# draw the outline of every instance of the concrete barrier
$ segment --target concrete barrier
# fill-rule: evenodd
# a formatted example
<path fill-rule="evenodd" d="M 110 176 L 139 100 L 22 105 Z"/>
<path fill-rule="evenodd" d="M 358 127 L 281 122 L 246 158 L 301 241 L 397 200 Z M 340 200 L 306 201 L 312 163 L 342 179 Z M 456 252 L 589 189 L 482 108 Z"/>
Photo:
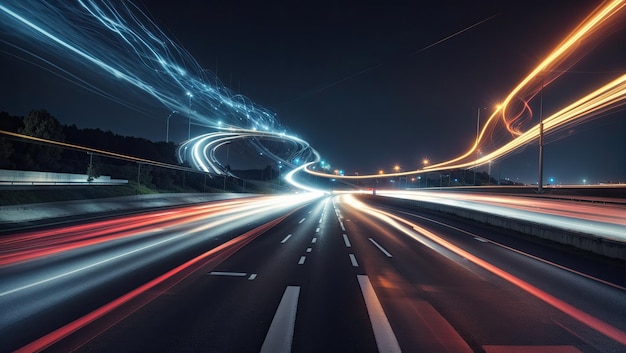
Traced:
<path fill-rule="evenodd" d="M 90 181 L 89 182 L 87 174 L 58 173 L 52 172 L 25 171 L 17 170 L 4 170 L 0 169 L 0 185 L 116 185 L 129 183 L 127 180 L 123 180 L 113 179 L 109 176 L 101 176 Z"/>
<path fill-rule="evenodd" d="M 450 214 L 464 218 L 506 229 L 568 245 L 597 254 L 613 258 L 622 259 L 626 259 L 626 243 L 593 235 L 563 229 L 545 224 L 538 223 L 511 218 L 464 208 L 421 201 L 373 195 L 360 195 L 360 197 L 376 203 L 419 209 L 423 209 Z"/>

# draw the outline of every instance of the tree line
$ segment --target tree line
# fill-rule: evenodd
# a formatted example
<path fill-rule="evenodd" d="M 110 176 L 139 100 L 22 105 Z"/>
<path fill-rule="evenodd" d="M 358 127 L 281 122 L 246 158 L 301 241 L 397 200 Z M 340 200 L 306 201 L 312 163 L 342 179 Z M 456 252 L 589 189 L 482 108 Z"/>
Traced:
<path fill-rule="evenodd" d="M 105 174 L 117 179 L 124 179 L 157 189 L 172 191 L 205 191 L 209 188 L 224 189 L 225 180 L 210 177 L 200 174 L 145 165 L 139 167 L 136 163 L 71 149 L 29 142 L 0 134 L 0 169 L 87 174 L 90 179 Z M 170 142 L 154 142 L 144 138 L 124 136 L 96 128 L 79 128 L 75 125 L 64 125 L 45 109 L 33 109 L 24 116 L 17 116 L 4 112 L 0 112 L 0 130 L 107 151 L 174 165 L 187 166 L 176 161 L 176 144 Z M 232 179 L 228 180 L 230 190 L 236 190 L 238 181 Z"/>

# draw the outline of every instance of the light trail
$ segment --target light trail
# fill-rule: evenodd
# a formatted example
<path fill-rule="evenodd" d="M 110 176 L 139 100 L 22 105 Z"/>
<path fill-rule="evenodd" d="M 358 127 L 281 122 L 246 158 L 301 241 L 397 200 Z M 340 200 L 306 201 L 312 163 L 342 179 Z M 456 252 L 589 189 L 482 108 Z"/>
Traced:
<path fill-rule="evenodd" d="M 305 140 L 282 133 L 265 132 L 259 131 L 229 128 L 224 131 L 217 132 L 201 135 L 184 142 L 177 148 L 177 153 L 179 161 L 188 160 L 195 168 L 203 171 L 220 175 L 231 175 L 224 164 L 219 161 L 216 156 L 217 150 L 239 140 L 243 140 L 251 143 L 260 153 L 287 168 L 290 169 L 296 168 L 299 164 L 310 162 L 317 163 L 320 159 L 319 155 Z M 289 148 L 285 148 L 287 153 L 278 154 L 270 150 L 263 145 L 259 140 L 267 140 L 280 141 L 286 144 L 289 144 Z"/>
<path fill-rule="evenodd" d="M 195 206 L 178 208 L 170 211 L 123 217 L 81 225 L 59 228 L 46 231 L 40 231 L 8 235 L 0 238 L 0 267 L 56 254 L 121 239 L 153 233 L 155 229 L 173 228 L 187 223 L 200 221 L 209 217 L 224 216 L 233 212 L 239 212 L 258 207 L 263 198 L 251 200 L 231 200 L 222 202 L 212 203 L 207 206 Z"/>
<path fill-rule="evenodd" d="M 355 199 L 353 195 L 345 195 L 345 199 L 347 204 L 388 224 L 415 240 L 438 252 L 426 239 L 471 262 L 489 272 L 514 285 L 564 313 L 572 318 L 621 344 L 626 346 L 626 332 L 619 329 L 552 295 L 528 282 L 449 242 L 438 235 L 410 221 L 390 213 L 370 207 Z"/>
<path fill-rule="evenodd" d="M 224 86 L 215 75 L 202 68 L 188 52 L 168 37 L 139 7 L 128 1 L 81 0 L 77 1 L 47 1 L 25 0 L 0 4 L 0 16 L 7 35 L 3 41 L 44 62 L 54 62 L 55 67 L 64 68 L 60 75 L 67 77 L 69 72 L 86 69 L 114 82 L 122 82 L 142 91 L 169 109 L 188 113 L 196 123 L 211 127 L 233 126 L 268 131 L 278 131 L 282 129 L 274 113 L 255 104 L 243 95 L 236 94 Z M 25 43 L 21 46 L 10 42 L 8 38 Z M 32 50 L 28 50 L 29 42 L 38 44 Z M 188 104 L 192 98 L 193 110 Z"/>
<path fill-rule="evenodd" d="M 211 263 L 217 264 L 223 261 L 288 216 L 283 216 L 248 232 L 198 256 L 129 292 L 124 295 L 57 329 L 17 350 L 16 352 L 27 352 L 40 351 L 47 348 L 84 327 L 100 320 L 104 321 L 99 325 L 97 333 L 92 332 L 90 337 L 82 337 L 79 346 L 90 340 L 113 325 L 141 308 L 198 270 Z M 106 316 L 116 311 L 120 312 L 118 316 L 107 320 Z"/>
<path fill-rule="evenodd" d="M 572 231 L 585 233 L 621 242 L 626 241 L 626 224 L 625 209 L 619 206 L 613 207 L 605 205 L 587 204 L 578 202 L 570 203 L 559 200 L 541 199 L 524 197 L 487 195 L 472 193 L 450 192 L 439 192 L 435 194 L 425 191 L 400 191 L 386 190 L 377 192 L 377 195 L 446 205 L 526 221 L 534 222 Z"/>
<path fill-rule="evenodd" d="M 143 220 L 154 224 L 155 229 L 150 230 L 150 224 L 135 224 L 139 217 L 123 217 L 108 228 L 106 234 L 97 234 L 100 226 L 107 227 L 108 222 L 104 221 L 90 225 L 63 227 L 54 231 L 56 236 L 48 234 L 42 237 L 33 232 L 13 235 L 1 248 L 18 252 L 32 248 L 51 251 L 45 254 L 27 254 L 27 259 L 11 259 L 0 267 L 0 273 L 3 279 L 0 283 L 0 304 L 3 314 L 0 318 L 0 327 L 13 327 L 56 306 L 95 290 L 138 271 L 153 272 L 151 276 L 158 276 L 174 267 L 161 266 L 162 261 L 167 263 L 181 254 L 199 254 L 211 248 L 221 249 L 220 245 L 229 239 L 219 239 L 233 230 L 250 229 L 254 223 L 276 218 L 283 219 L 286 215 L 316 199 L 317 195 L 307 193 L 258 197 L 218 202 L 213 205 L 186 207 L 171 211 L 143 215 Z M 130 226 L 129 230 L 117 232 L 124 225 Z M 171 275 L 162 275 L 157 282 Z M 179 273 L 177 269 L 169 274 Z M 212 249 L 207 255 L 216 252 Z M 45 300 L 32 300 L 45 297 Z"/>
<path fill-rule="evenodd" d="M 286 135 L 274 112 L 257 105 L 241 94 L 236 94 L 222 84 L 214 74 L 202 68 L 188 52 L 165 34 L 139 7 L 128 1 L 83 0 L 73 1 L 46 1 L 26 0 L 0 4 L 0 31 L 5 34 L 2 41 L 26 55 L 40 62 L 52 72 L 85 88 L 128 106 L 133 105 L 98 87 L 101 83 L 100 78 L 143 92 L 145 97 L 151 97 L 151 103 L 158 102 L 169 110 L 186 114 L 190 122 L 220 131 L 230 130 L 232 137 L 223 139 L 224 144 L 241 133 L 241 138 L 274 138 L 298 146 L 298 151 L 285 158 L 276 155 L 261 144 L 250 143 L 266 156 L 289 167 L 295 159 L 310 163 L 310 145 L 301 139 Z M 219 145 L 206 146 L 204 154 L 200 142 L 205 143 L 224 134 L 219 132 L 192 139 L 183 144 L 182 152 L 191 147 L 194 168 L 217 174 L 229 174 L 215 158 L 214 151 Z M 97 76 L 93 83 L 75 73 L 84 71 Z"/>
<path fill-rule="evenodd" d="M 85 224 L 40 231 L 21 233 L 3 236 L 0 240 L 0 268 L 45 257 L 109 242 L 154 233 L 156 229 L 160 231 L 171 229 L 213 218 L 224 217 L 235 215 L 239 219 L 251 211 L 258 212 L 260 210 L 271 211 L 271 207 L 276 207 L 281 204 L 297 204 L 316 196 L 315 194 L 303 195 L 270 196 L 214 202 L 207 205 L 182 207 L 164 212 L 151 213 L 140 215 L 128 216 Z"/>
<path fill-rule="evenodd" d="M 307 168 L 305 172 L 321 177 L 343 179 L 366 179 L 370 178 L 404 176 L 436 171 L 480 166 L 507 155 L 526 145 L 539 137 L 539 124 L 530 127 L 524 132 L 522 128 L 530 122 L 533 114 L 528 103 L 546 87 L 575 64 L 590 46 L 597 44 L 604 29 L 624 18 L 625 0 L 614 0 L 605 2 L 594 11 L 520 82 L 507 96 L 495 111 L 489 117 L 472 147 L 459 156 L 450 160 L 430 165 L 420 169 L 401 172 L 353 176 L 349 175 L 330 175 Z M 596 117 L 603 113 L 624 106 L 626 102 L 626 75 L 621 75 L 604 85 L 577 99 L 557 112 L 543 119 L 544 135 L 575 124 L 579 124 Z M 503 130 L 513 138 L 494 149 L 487 141 L 503 134 Z M 483 152 L 479 158 L 474 159 L 477 150 Z M 521 107 L 517 112 L 515 104 L 519 99 Z"/>
<path fill-rule="evenodd" d="M 427 166 L 422 169 L 393 173 L 352 176 L 319 173 L 311 168 L 319 159 L 306 142 L 285 134 L 274 113 L 255 104 L 245 97 L 226 88 L 215 75 L 202 68 L 188 52 L 172 40 L 137 6 L 130 2 L 95 0 L 80 0 L 76 2 L 27 0 L 0 5 L 1 28 L 8 30 L 5 43 L 42 62 L 60 75 L 102 94 L 102 90 L 71 73 L 74 65 L 115 82 L 138 89 L 171 111 L 185 112 L 194 123 L 221 131 L 189 140 L 179 151 L 179 160 L 191 160 L 194 168 L 218 174 L 229 174 L 215 156 L 216 149 L 236 139 L 247 138 L 258 150 L 263 150 L 263 145 L 252 142 L 257 138 L 279 138 L 286 143 L 296 143 L 299 151 L 288 159 L 267 151 L 266 156 L 291 167 L 325 178 L 351 179 L 401 176 L 448 169 L 476 167 L 506 156 L 539 137 L 539 125 L 527 127 L 533 115 L 529 103 L 545 87 L 551 84 L 589 50 L 591 44 L 596 44 L 605 29 L 622 18 L 626 1 L 618 0 L 605 1 L 532 70 L 506 97 L 496 111 L 491 114 L 472 147 L 456 158 Z M 572 102 L 561 110 L 544 119 L 544 130 L 547 135 L 573 124 L 578 124 L 626 104 L 626 75 L 623 75 Z M 508 134 L 505 142 L 499 141 L 495 147 L 486 141 Z M 312 162 L 308 168 L 297 168 L 292 161 L 296 157 L 304 164 Z M 484 152 L 481 157 L 474 159 L 477 150 Z M 229 128 L 234 135 L 227 136 Z"/>

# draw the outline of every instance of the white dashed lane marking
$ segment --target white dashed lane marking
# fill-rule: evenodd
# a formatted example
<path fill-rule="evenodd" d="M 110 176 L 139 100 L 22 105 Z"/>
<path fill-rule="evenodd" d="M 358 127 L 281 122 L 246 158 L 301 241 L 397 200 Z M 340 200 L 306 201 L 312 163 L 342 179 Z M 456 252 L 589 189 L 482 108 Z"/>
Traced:
<path fill-rule="evenodd" d="M 374 239 L 370 238 L 368 239 L 382 252 L 388 257 L 391 258 L 392 256 L 389 252 L 376 242 Z"/>

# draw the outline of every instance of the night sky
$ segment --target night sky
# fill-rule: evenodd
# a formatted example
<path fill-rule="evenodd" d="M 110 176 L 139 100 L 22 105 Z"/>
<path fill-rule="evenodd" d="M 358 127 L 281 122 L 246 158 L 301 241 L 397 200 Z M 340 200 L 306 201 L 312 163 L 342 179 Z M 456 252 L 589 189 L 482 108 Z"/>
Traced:
<path fill-rule="evenodd" d="M 435 162 L 456 157 L 470 147 L 476 134 L 477 107 L 486 107 L 488 112 L 601 2 L 594 1 L 486 1 L 402 2 L 334 1 L 330 2 L 264 1 L 204 1 L 178 0 L 138 3 L 170 37 L 191 53 L 203 68 L 215 72 L 224 85 L 275 112 L 282 125 L 291 133 L 305 139 L 335 168 L 343 169 L 346 174 L 376 173 L 380 168 L 389 172 L 396 163 L 404 170 L 420 168 L 423 157 Z M 33 108 L 45 108 L 63 123 L 109 130 L 119 134 L 143 137 L 156 141 L 165 140 L 165 123 L 169 110 L 137 91 L 98 77 L 98 73 L 79 68 L 74 74 L 99 81 L 101 89 L 117 97 L 117 101 L 95 94 L 44 69 L 45 64 L 11 47 L 6 28 L 1 28 L 0 63 L 3 73 L 0 88 L 0 110 L 22 116 Z M 545 148 L 544 175 L 558 183 L 626 181 L 626 111 L 617 111 L 548 138 Z M 577 65 L 564 74 L 562 82 L 544 89 L 544 114 L 548 114 L 586 92 L 626 72 L 626 21 L 622 21 Z M 529 183 L 536 182 L 538 148 L 534 142 L 518 153 L 493 163 L 493 176 Z M 170 137 L 179 143 L 187 136 L 186 118 L 173 116 L 170 127 Z M 207 132 L 195 126 L 193 133 Z"/>

